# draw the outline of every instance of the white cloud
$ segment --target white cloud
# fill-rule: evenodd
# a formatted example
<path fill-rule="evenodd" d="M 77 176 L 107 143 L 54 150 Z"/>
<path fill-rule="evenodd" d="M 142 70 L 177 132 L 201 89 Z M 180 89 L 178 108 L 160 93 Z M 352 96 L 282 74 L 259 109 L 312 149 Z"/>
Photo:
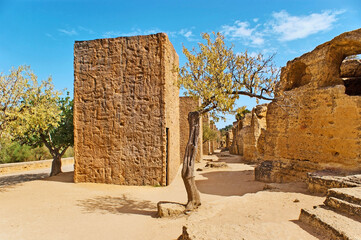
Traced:
<path fill-rule="evenodd" d="M 70 30 L 62 29 L 58 29 L 58 31 L 65 34 L 71 36 L 79 34 L 76 32 L 78 31 L 73 30 L 75 29 Z"/>
<path fill-rule="evenodd" d="M 232 37 L 230 38 L 233 39 L 242 39 L 247 42 L 249 41 L 250 44 L 259 46 L 260 45 L 264 44 L 265 41 L 263 37 L 263 33 L 256 29 L 260 26 L 258 25 L 253 28 L 251 27 L 250 26 L 249 22 L 245 22 L 237 21 L 232 25 L 223 25 L 222 28 L 221 32 L 226 36 Z"/>
<path fill-rule="evenodd" d="M 325 11 L 321 13 L 313 13 L 309 15 L 299 16 L 292 16 L 287 12 L 283 10 L 283 11 L 272 13 L 273 19 L 270 23 L 271 31 L 279 35 L 279 41 L 288 41 L 305 38 L 313 34 L 331 29 L 333 25 L 337 20 L 337 15 L 344 13 L 344 11 Z"/>
<path fill-rule="evenodd" d="M 95 32 L 91 29 L 80 26 L 78 26 L 78 30 L 80 31 L 87 32 L 89 34 L 95 34 Z"/>
<path fill-rule="evenodd" d="M 185 29 L 181 29 L 178 33 L 178 34 L 187 38 L 189 38 L 193 36 L 192 31 Z"/>

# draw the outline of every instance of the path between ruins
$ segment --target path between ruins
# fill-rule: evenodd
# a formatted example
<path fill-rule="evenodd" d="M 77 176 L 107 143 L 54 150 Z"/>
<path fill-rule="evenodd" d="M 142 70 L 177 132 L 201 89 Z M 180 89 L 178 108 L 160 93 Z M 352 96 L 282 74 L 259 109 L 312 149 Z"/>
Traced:
<path fill-rule="evenodd" d="M 160 201 L 166 201 L 186 203 L 186 195 L 180 173 L 169 187 L 142 187 L 84 183 L 76 184 L 72 182 L 72 172 L 65 172 L 59 176 L 7 186 L 0 186 L 0 239 L 13 240 L 23 239 L 27 240 L 40 239 L 85 239 L 89 240 L 108 239 L 129 239 L 136 240 L 153 239 L 166 240 L 175 239 L 181 234 L 182 226 L 186 226 L 196 232 L 199 239 L 245 239 L 250 240 L 275 239 L 322 239 L 297 221 L 301 208 L 310 207 L 321 204 L 324 198 L 307 194 L 305 186 L 301 183 L 283 184 L 268 184 L 265 191 L 265 183 L 254 181 L 254 166 L 241 162 L 241 157 L 224 152 L 211 156 L 204 156 L 204 160 L 195 167 L 204 171 L 197 171 L 196 182 L 201 193 L 202 205 L 199 210 L 189 216 L 185 216 L 174 219 L 164 219 L 156 218 L 156 204 Z M 208 160 L 227 162 L 229 168 L 217 169 L 209 169 L 203 168 Z"/>

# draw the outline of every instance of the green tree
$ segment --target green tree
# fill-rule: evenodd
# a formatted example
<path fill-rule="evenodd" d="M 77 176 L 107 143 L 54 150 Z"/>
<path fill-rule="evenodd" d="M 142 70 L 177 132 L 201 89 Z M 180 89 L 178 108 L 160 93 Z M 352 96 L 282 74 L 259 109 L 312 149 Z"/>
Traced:
<path fill-rule="evenodd" d="M 272 100 L 275 84 L 278 79 L 279 70 L 273 64 L 273 56 L 266 58 L 261 54 L 255 56 L 251 55 L 246 52 L 239 54 L 234 53 L 232 47 L 227 47 L 224 42 L 224 38 L 221 33 L 214 34 L 214 40 L 209 34 L 205 33 L 201 36 L 207 43 L 198 43 L 199 50 L 194 49 L 190 51 L 183 46 L 183 52 L 187 58 L 187 62 L 179 71 L 179 84 L 186 89 L 185 95 L 196 97 L 201 99 L 201 106 L 195 111 L 189 113 L 188 118 L 190 129 L 189 139 L 186 148 L 183 164 L 182 173 L 182 177 L 187 193 L 188 201 L 186 207 L 187 210 L 192 210 L 198 207 L 201 203 L 200 196 L 195 184 L 194 175 L 194 166 L 199 137 L 199 119 L 201 115 L 208 113 L 216 120 L 222 114 L 233 112 L 235 107 L 235 101 L 242 95 L 267 100 Z M 236 110 L 242 111 L 245 107 Z"/>
<path fill-rule="evenodd" d="M 204 123 L 206 124 L 203 124 L 203 134 L 202 132 L 203 139 L 203 143 L 207 143 L 205 142 L 209 141 L 217 140 L 218 135 L 216 130 L 211 129 L 208 123 Z"/>
<path fill-rule="evenodd" d="M 57 108 L 60 113 L 59 115 L 60 119 L 56 125 L 49 125 L 45 128 L 41 127 L 34 127 L 30 128 L 23 134 L 18 136 L 17 140 L 24 144 L 36 147 L 40 146 L 45 145 L 48 149 L 53 158 L 51 171 L 50 176 L 53 176 L 61 173 L 61 159 L 64 154 L 68 148 L 74 145 L 73 120 L 73 100 L 70 100 L 69 94 L 68 92 L 68 96 L 64 98 L 61 98 L 56 102 Z"/>
<path fill-rule="evenodd" d="M 237 121 L 244 119 L 247 113 L 251 113 L 252 112 L 248 109 L 244 109 L 244 110 L 239 111 L 236 115 L 235 117 Z"/>

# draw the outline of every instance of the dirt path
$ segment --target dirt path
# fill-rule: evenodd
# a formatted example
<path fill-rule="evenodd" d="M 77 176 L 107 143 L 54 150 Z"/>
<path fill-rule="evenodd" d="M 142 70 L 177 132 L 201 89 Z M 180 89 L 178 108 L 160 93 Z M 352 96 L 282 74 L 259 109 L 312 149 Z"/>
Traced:
<path fill-rule="evenodd" d="M 143 240 L 150 239 L 165 240 L 175 239 L 181 234 L 182 226 L 186 225 L 199 235 L 197 239 L 260 239 L 319 239 L 297 222 L 298 216 L 301 208 L 320 204 L 324 198 L 306 194 L 305 185 L 299 184 L 272 184 L 273 190 L 264 190 L 265 183 L 254 181 L 253 166 L 241 163 L 241 157 L 221 153 L 220 161 L 228 161 L 229 169 L 204 169 L 205 161 L 195 166 L 204 170 L 197 172 L 196 182 L 201 193 L 202 205 L 198 211 L 190 215 L 174 219 L 162 219 L 156 218 L 156 204 L 160 201 L 186 202 L 186 193 L 181 179 L 179 175 L 169 187 L 139 187 L 96 184 L 72 184 L 72 172 L 65 173 L 55 177 L 23 183 L 14 186 L 0 187 L 0 239 L 8 240 L 17 239 L 31 240 L 54 239 L 84 239 L 91 240 L 106 239 Z"/>

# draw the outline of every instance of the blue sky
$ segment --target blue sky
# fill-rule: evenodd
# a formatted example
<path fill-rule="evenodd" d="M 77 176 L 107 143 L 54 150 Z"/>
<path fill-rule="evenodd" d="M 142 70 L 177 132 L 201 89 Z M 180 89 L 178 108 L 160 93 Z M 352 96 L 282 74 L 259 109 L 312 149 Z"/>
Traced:
<path fill-rule="evenodd" d="M 221 0 L 191 0 L 159 0 L 109 1 L 105 0 L 93 1 L 72 1 L 66 0 L 30 1 L 0 0 L 0 72 L 7 73 L 12 66 L 29 65 L 41 81 L 51 75 L 56 88 L 60 90 L 65 88 L 73 92 L 73 47 L 74 41 L 113 37 L 149 34 L 166 31 L 180 58 L 180 65 L 184 64 L 185 59 L 182 53 L 182 44 L 189 48 L 196 45 L 202 32 L 221 31 L 225 35 L 227 40 L 235 45 L 235 51 L 240 52 L 247 50 L 252 53 L 261 52 L 265 54 L 277 53 L 275 60 L 278 66 L 283 66 L 289 61 L 344 32 L 353 30 L 361 27 L 361 0 L 355 0 L 284 0 L 255 0 L 251 1 Z M 246 105 L 251 109 L 256 103 L 253 99 L 242 98 L 240 104 Z M 227 117 L 227 122 L 220 121 L 217 126 L 222 127 L 233 122 L 234 117 Z"/>

